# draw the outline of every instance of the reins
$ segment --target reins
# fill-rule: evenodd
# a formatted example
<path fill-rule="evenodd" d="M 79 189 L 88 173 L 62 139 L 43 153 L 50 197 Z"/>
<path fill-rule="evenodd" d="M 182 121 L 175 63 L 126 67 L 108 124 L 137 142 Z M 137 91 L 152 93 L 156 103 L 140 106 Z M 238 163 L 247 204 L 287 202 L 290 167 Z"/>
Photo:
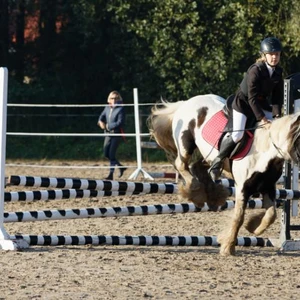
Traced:
<path fill-rule="evenodd" d="M 271 133 L 269 129 L 269 137 L 271 141 L 272 144 L 277 151 L 282 157 L 284 159 L 285 159 L 282 151 L 274 142 L 271 136 Z"/>

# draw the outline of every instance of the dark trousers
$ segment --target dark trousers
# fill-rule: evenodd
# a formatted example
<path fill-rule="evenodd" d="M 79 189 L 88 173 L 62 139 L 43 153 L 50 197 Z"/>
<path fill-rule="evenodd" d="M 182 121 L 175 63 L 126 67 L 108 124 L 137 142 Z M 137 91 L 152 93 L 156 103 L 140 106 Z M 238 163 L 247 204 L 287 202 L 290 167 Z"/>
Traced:
<path fill-rule="evenodd" d="M 107 136 L 109 137 L 105 137 L 104 142 L 104 148 L 103 146 L 104 155 L 108 160 L 109 158 L 111 168 L 110 169 L 110 173 L 113 173 L 114 171 L 114 166 L 119 166 L 121 165 L 119 161 L 116 158 L 116 153 L 121 140 L 121 137 L 111 137 Z"/>

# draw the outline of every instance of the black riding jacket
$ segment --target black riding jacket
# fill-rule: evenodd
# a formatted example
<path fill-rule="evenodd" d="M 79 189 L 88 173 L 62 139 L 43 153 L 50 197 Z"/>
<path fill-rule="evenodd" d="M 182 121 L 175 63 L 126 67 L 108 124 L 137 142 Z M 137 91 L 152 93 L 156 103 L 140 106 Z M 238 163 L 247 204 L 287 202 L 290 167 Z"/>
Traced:
<path fill-rule="evenodd" d="M 270 77 L 268 69 L 264 62 L 259 62 L 250 66 L 241 83 L 232 105 L 233 109 L 242 113 L 259 121 L 265 116 L 263 109 L 267 111 L 272 111 L 272 116 L 281 116 L 281 109 L 283 101 L 283 88 L 282 67 L 276 66 L 271 77 Z"/>

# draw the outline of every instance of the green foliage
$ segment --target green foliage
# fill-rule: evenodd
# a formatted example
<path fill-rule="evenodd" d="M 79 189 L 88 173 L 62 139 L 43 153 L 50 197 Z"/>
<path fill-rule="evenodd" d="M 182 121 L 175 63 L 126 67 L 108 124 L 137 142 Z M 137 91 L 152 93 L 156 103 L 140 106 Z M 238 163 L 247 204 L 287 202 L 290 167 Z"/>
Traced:
<path fill-rule="evenodd" d="M 262 39 L 267 36 L 277 36 L 282 42 L 284 48 L 281 63 L 285 70 L 285 75 L 298 72 L 300 68 L 299 54 L 300 50 L 300 2 L 296 0 L 243 1 L 213 0 L 119 0 L 110 1 L 100 0 L 63 0 L 59 1 L 25 1 L 26 17 L 40 17 L 36 26 L 36 38 L 25 41 L 23 48 L 17 48 L 12 35 L 10 36 L 9 69 L 9 103 L 106 103 L 108 93 L 112 90 L 120 90 L 125 102 L 132 103 L 132 91 L 136 86 L 139 90 L 140 103 L 156 102 L 161 97 L 175 101 L 188 98 L 198 94 L 213 93 L 226 97 L 236 91 L 243 74 L 259 55 L 259 46 Z M 30 148 L 24 138 L 17 137 L 8 141 L 9 155 L 15 156 L 59 156 L 73 158 L 80 157 L 99 157 L 102 153 L 101 143 L 89 140 L 68 138 L 35 138 L 41 145 L 36 147 L 30 137 Z M 63 120 L 35 117 L 29 119 L 19 115 L 26 114 L 27 109 L 11 109 L 18 116 L 8 122 L 9 130 L 22 131 L 37 131 L 37 127 L 45 132 L 95 132 L 96 119 L 80 119 L 67 117 Z M 124 156 L 135 156 L 135 144 L 131 141 L 125 146 Z M 14 62 L 25 58 L 23 70 L 19 70 Z M 17 9 L 16 1 L 9 0 L 9 12 Z M 144 155 L 150 158 L 160 154 L 146 150 Z M 128 120 L 128 132 L 134 132 L 134 123 Z M 9 27 L 14 28 L 14 19 L 11 15 Z M 54 111 L 50 109 L 42 112 L 50 115 Z M 92 113 L 99 114 L 100 110 L 93 110 Z M 20 80 L 20 74 L 24 75 L 24 81 Z M 66 110 L 67 115 L 75 112 Z M 83 110 L 76 113 L 88 114 Z M 59 30 L 54 29 L 59 23 Z M 35 113 L 41 111 L 35 108 Z"/>
<path fill-rule="evenodd" d="M 7 144 L 6 157 L 9 159 L 40 159 L 38 160 L 47 159 L 74 160 L 78 159 L 93 160 L 104 160 L 106 159 L 103 154 L 103 138 L 91 139 L 92 138 L 56 137 L 21 137 L 9 136 L 7 139 Z M 122 161 L 131 161 L 136 159 L 136 145 L 134 139 L 127 139 L 126 142 L 121 143 L 118 149 L 118 158 Z M 166 160 L 165 154 L 162 150 L 142 149 L 142 158 L 144 162 L 155 161 L 162 161 Z"/>

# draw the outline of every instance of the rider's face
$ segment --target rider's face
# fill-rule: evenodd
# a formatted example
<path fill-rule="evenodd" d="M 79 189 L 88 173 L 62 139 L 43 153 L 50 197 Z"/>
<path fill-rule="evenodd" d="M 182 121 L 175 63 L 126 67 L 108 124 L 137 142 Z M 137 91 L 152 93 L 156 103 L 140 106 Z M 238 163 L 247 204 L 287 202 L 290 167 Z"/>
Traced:
<path fill-rule="evenodd" d="M 270 52 L 265 54 L 267 62 L 269 65 L 274 67 L 278 64 L 280 60 L 280 56 L 281 52 Z"/>

